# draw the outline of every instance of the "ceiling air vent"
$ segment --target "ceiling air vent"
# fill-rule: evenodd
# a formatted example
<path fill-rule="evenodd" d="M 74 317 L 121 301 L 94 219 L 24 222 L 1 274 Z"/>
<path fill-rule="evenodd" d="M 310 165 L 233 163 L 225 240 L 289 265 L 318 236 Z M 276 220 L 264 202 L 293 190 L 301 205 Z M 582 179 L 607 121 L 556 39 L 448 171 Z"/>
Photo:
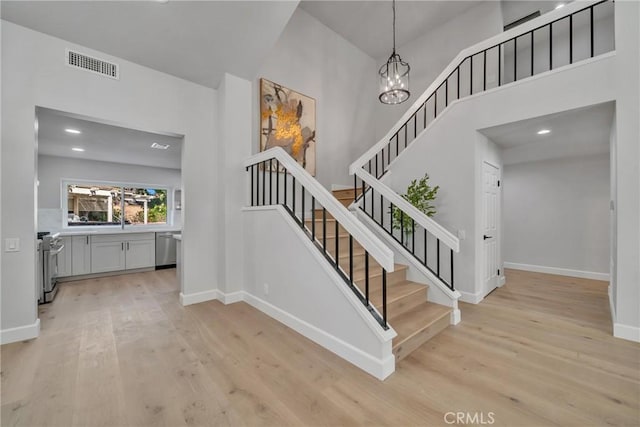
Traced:
<path fill-rule="evenodd" d="M 67 49 L 66 52 L 66 59 L 67 65 L 101 75 L 114 79 L 119 79 L 119 65 L 109 62 L 83 54 Z"/>

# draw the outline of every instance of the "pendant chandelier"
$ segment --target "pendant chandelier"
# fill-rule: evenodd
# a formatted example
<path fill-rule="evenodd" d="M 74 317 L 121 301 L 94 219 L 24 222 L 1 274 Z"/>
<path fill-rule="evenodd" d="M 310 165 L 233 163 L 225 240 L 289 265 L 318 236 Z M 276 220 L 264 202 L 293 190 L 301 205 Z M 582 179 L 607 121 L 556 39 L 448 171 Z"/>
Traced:
<path fill-rule="evenodd" d="M 410 97 L 409 86 L 409 75 L 410 67 L 408 63 L 402 61 L 400 55 L 396 53 L 395 44 L 396 33 L 395 24 L 396 20 L 395 7 L 395 0 L 393 0 L 392 6 L 393 14 L 393 50 L 391 55 L 385 64 L 379 69 L 379 100 L 384 104 L 399 104 L 405 101 Z"/>

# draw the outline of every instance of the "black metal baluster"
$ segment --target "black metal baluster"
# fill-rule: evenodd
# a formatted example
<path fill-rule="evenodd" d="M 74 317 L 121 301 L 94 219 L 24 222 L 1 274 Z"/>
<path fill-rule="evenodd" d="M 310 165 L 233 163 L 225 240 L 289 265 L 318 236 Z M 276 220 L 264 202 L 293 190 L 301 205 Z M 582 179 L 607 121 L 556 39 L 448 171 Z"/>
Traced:
<path fill-rule="evenodd" d="M 417 113 L 418 112 L 414 113 L 414 140 L 417 136 Z"/>
<path fill-rule="evenodd" d="M 283 183 L 284 189 L 284 205 L 287 206 L 287 171 L 285 167 L 284 172 L 284 185 Z"/>
<path fill-rule="evenodd" d="M 380 196 L 380 225 L 383 229 L 384 227 L 384 211 L 383 207 L 384 201 L 382 193 Z"/>
<path fill-rule="evenodd" d="M 326 209 L 323 205 L 322 219 L 323 223 L 323 250 L 326 255 L 327 250 L 326 247 Z"/>
<path fill-rule="evenodd" d="M 513 39 L 514 41 L 514 82 L 517 81 L 517 37 L 516 37 Z"/>
<path fill-rule="evenodd" d="M 335 225 L 335 265 L 337 270 L 339 270 L 339 235 L 338 222 L 336 219 L 334 223 Z"/>
<path fill-rule="evenodd" d="M 450 286 L 452 290 L 454 287 L 454 264 L 453 253 L 454 255 L 453 249 L 450 249 Z"/>
<path fill-rule="evenodd" d="M 349 275 L 350 283 L 353 284 L 353 238 L 351 234 L 349 234 Z"/>
<path fill-rule="evenodd" d="M 390 207 L 389 212 L 390 218 L 389 222 L 390 226 L 389 230 L 389 234 L 393 237 L 393 220 L 394 204 L 392 203 L 390 203 Z"/>
<path fill-rule="evenodd" d="M 376 153 L 375 160 L 375 175 L 377 179 L 379 177 L 378 162 L 378 153 Z"/>
<path fill-rule="evenodd" d="M 312 206 L 311 210 L 312 220 L 311 218 L 312 224 L 312 241 L 316 242 L 315 241 L 316 224 L 315 209 L 315 198 L 316 197 L 312 196 L 312 202 L 311 200 Z"/>
<path fill-rule="evenodd" d="M 374 196 L 375 192 L 373 188 L 370 188 L 371 210 L 370 216 L 373 220 L 374 218 L 374 211 L 375 213 L 374 206 Z"/>
<path fill-rule="evenodd" d="M 369 159 L 368 164 L 368 171 L 370 175 L 372 170 L 371 159 Z"/>
<path fill-rule="evenodd" d="M 384 172 L 385 167 L 384 160 L 385 158 L 384 153 L 385 147 L 383 147 L 380 153 L 381 155 L 381 170 L 383 174 Z"/>
<path fill-rule="evenodd" d="M 301 226 L 304 230 L 305 224 L 305 189 L 301 184 Z"/>
<path fill-rule="evenodd" d="M 590 49 L 591 57 L 595 56 L 594 55 L 594 6 L 591 6 L 590 9 Z"/>
<path fill-rule="evenodd" d="M 572 14 L 570 15 L 569 16 L 569 48 L 570 64 L 574 63 L 573 62 L 573 14 Z"/>
<path fill-rule="evenodd" d="M 470 95 L 474 94 L 473 93 L 473 55 L 467 58 L 471 59 L 470 60 Z"/>
<path fill-rule="evenodd" d="M 412 247 L 411 249 L 412 255 L 415 255 L 415 221 L 412 217 Z"/>
<path fill-rule="evenodd" d="M 553 70 L 553 48 L 552 44 L 553 44 L 552 40 L 553 36 L 553 31 L 552 29 L 553 23 L 552 21 L 549 25 L 549 70 Z"/>
<path fill-rule="evenodd" d="M 367 308 L 369 305 L 369 255 L 368 251 L 365 251 L 365 295 Z"/>
<path fill-rule="evenodd" d="M 448 105 L 448 81 L 449 77 L 447 77 L 447 79 L 445 81 L 445 109 Z"/>
<path fill-rule="evenodd" d="M 266 187 L 266 161 L 263 161 L 262 164 L 262 205 L 265 205 Z"/>
<path fill-rule="evenodd" d="M 396 143 L 396 159 L 399 153 L 399 135 L 397 131 L 395 135 Z"/>
<path fill-rule="evenodd" d="M 357 175 L 354 174 L 354 195 L 353 193 L 354 203 L 357 198 Z"/>
<path fill-rule="evenodd" d="M 362 187 L 361 192 L 363 199 L 363 207 L 364 205 L 366 196 L 365 195 L 365 181 L 363 180 L 361 180 L 361 185 Z"/>
<path fill-rule="evenodd" d="M 254 166 L 253 164 L 251 167 L 250 175 L 251 179 L 251 191 L 250 189 L 251 195 L 251 206 L 254 206 L 254 178 L 253 174 Z"/>
<path fill-rule="evenodd" d="M 269 184 L 270 182 L 269 189 L 269 204 L 271 205 L 273 204 L 272 199 L 272 189 L 273 181 L 272 177 L 273 169 L 272 160 L 274 159 L 269 159 Z"/>
<path fill-rule="evenodd" d="M 440 241 L 438 237 L 437 240 L 437 259 L 436 274 L 439 279 L 440 277 Z"/>
<path fill-rule="evenodd" d="M 437 88 L 434 93 L 434 121 L 437 116 Z"/>
<path fill-rule="evenodd" d="M 259 164 L 254 165 L 256 166 L 255 171 L 256 169 L 256 196 L 256 206 L 259 206 L 260 204 L 259 193 L 259 168 L 260 170 Z"/>
<path fill-rule="evenodd" d="M 383 319 L 385 328 L 386 328 L 387 322 L 387 271 L 383 267 L 382 272 L 382 294 L 383 304 L 382 302 L 383 308 Z"/>
<path fill-rule="evenodd" d="M 501 72 L 502 66 L 501 68 L 502 63 L 501 62 L 501 58 L 502 44 L 499 44 L 498 47 L 498 86 L 501 86 Z"/>
<path fill-rule="evenodd" d="M 428 249 L 427 243 L 428 245 L 427 238 L 427 231 L 428 230 L 424 229 L 424 262 L 425 268 L 427 265 L 427 247 Z"/>
<path fill-rule="evenodd" d="M 531 36 L 530 40 L 531 48 L 531 76 L 535 75 L 534 74 L 534 40 L 533 31 L 530 32 Z"/>
<path fill-rule="evenodd" d="M 400 232 L 401 230 L 400 241 L 401 243 L 404 247 L 404 214 L 402 210 L 400 210 L 400 219 L 401 227 Z"/>
<path fill-rule="evenodd" d="M 407 138 L 408 140 L 407 132 L 407 128 L 406 123 L 403 125 L 404 129 L 404 142 L 405 148 L 407 147 L 408 143 Z"/>
<path fill-rule="evenodd" d="M 295 209 L 296 203 L 296 190 L 295 185 L 296 181 L 295 176 L 292 176 L 292 211 L 294 215 L 294 216 L 297 220 Z"/>
<path fill-rule="evenodd" d="M 276 185 L 276 203 L 279 204 L 279 199 L 280 201 L 279 195 L 279 191 L 280 171 L 280 164 L 278 160 L 276 160 Z"/>
<path fill-rule="evenodd" d="M 455 99 L 460 99 L 460 66 L 457 66 L 456 70 L 457 78 L 457 98 Z"/>
<path fill-rule="evenodd" d="M 483 52 L 483 91 L 486 91 L 486 82 L 487 62 L 487 51 L 486 48 Z"/>
<path fill-rule="evenodd" d="M 387 146 L 387 164 L 390 164 L 391 162 L 391 142 L 390 140 Z"/>
<path fill-rule="evenodd" d="M 427 125 L 427 109 L 426 102 L 428 101 L 425 101 L 424 105 L 423 103 L 423 121 L 424 125 L 423 129 L 426 129 Z"/>

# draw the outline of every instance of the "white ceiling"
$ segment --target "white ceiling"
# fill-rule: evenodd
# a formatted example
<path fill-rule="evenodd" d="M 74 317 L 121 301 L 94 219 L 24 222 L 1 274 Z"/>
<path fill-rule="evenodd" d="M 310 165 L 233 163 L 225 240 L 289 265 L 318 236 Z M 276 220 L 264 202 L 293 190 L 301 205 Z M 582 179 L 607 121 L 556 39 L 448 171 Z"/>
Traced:
<path fill-rule="evenodd" d="M 505 164 L 511 164 L 539 160 L 609 152 L 609 138 L 614 115 L 614 103 L 610 102 L 582 108 L 566 111 L 554 114 L 506 124 L 480 130 L 480 132 L 486 136 L 502 148 L 503 160 Z M 543 135 L 536 134 L 540 129 L 549 129 L 550 133 Z"/>
<path fill-rule="evenodd" d="M 378 59 L 390 55 L 392 50 L 392 14 L 391 1 L 326 1 L 302 0 L 300 7 L 373 58 Z M 426 1 L 396 1 L 396 47 L 413 40 L 478 4 L 478 1 Z"/>
<path fill-rule="evenodd" d="M 181 169 L 181 158 L 182 138 L 178 137 L 155 134 L 82 119 L 49 109 L 38 108 L 37 112 L 38 126 L 38 154 L 79 159 L 86 159 L 110 162 L 178 169 Z M 171 145 L 167 150 L 154 149 L 150 147 L 153 142 Z M 79 130 L 82 134 L 72 134 L 65 132 L 66 128 Z M 73 151 L 72 147 L 85 148 L 84 152 Z"/>
<path fill-rule="evenodd" d="M 259 67 L 274 44 L 297 6 L 298 1 L 171 1 L 164 3 L 152 0 L 140 1 L 10 1 L 2 0 L 0 12 L 2 19 L 121 58 L 216 89 L 225 71 L 249 79 L 254 79 Z"/>

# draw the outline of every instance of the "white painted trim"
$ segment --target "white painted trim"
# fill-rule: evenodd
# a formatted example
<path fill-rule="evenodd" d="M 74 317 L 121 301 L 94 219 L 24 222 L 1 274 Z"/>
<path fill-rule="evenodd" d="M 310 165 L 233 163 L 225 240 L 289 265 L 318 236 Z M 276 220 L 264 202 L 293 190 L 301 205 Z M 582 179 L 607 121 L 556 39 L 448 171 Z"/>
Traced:
<path fill-rule="evenodd" d="M 245 292 L 246 291 L 237 291 L 229 293 L 224 293 L 220 291 L 218 291 L 218 299 L 226 305 L 231 304 L 242 301 L 244 300 Z"/>
<path fill-rule="evenodd" d="M 352 190 L 353 188 L 353 186 L 344 185 L 336 184 L 332 184 L 331 187 L 331 191 L 348 190 Z"/>
<path fill-rule="evenodd" d="M 450 316 L 450 324 L 453 325 L 457 325 L 461 320 L 461 312 L 458 308 L 454 308 L 451 313 Z"/>
<path fill-rule="evenodd" d="M 190 294 L 185 294 L 181 292 L 179 296 L 180 302 L 183 306 L 186 306 L 203 302 L 218 299 L 218 290 L 214 289 Z"/>
<path fill-rule="evenodd" d="M 395 371 L 395 359 L 393 353 L 384 359 L 377 359 L 368 354 L 312 325 L 251 294 L 245 293 L 245 301 L 252 306 L 271 317 L 279 321 L 299 333 L 346 360 L 368 373 L 377 378 L 383 380 Z"/>
<path fill-rule="evenodd" d="M 498 281 L 497 286 L 500 287 L 504 286 L 506 282 L 506 277 L 503 275 L 498 277 Z"/>
<path fill-rule="evenodd" d="M 478 43 L 463 50 L 458 54 L 414 103 L 379 142 L 374 145 L 350 165 L 349 173 L 353 174 L 364 165 L 386 146 L 395 133 L 399 131 L 402 126 L 412 115 L 444 82 L 455 69 L 459 65 L 469 56 L 528 32 L 564 16 L 567 16 L 597 2 L 598 0 L 580 0 L 569 3 L 565 7 L 548 12 L 539 17 Z M 451 105 L 458 101 L 454 101 Z"/>
<path fill-rule="evenodd" d="M 615 325 L 616 323 L 616 312 L 615 307 L 613 301 L 612 290 L 612 286 L 613 285 L 609 284 L 608 289 L 608 297 L 609 301 L 612 324 Z"/>
<path fill-rule="evenodd" d="M 477 304 L 483 300 L 484 296 L 482 295 L 482 291 L 476 293 L 472 293 L 463 291 L 459 291 L 461 295 L 459 301 L 472 304 Z"/>
<path fill-rule="evenodd" d="M 582 278 L 605 281 L 609 281 L 611 276 L 607 273 L 603 273 L 586 271 L 544 266 L 524 264 L 520 263 L 504 262 L 504 268 L 543 273 L 559 275 L 573 277 Z"/>
<path fill-rule="evenodd" d="M 383 267 L 389 272 L 394 272 L 394 255 L 392 251 L 358 220 L 325 188 L 280 147 L 275 147 L 250 157 L 244 161 L 243 166 L 248 167 L 267 160 L 277 159 L 284 168 L 315 198 L 319 205 L 323 206 L 358 243 Z"/>
<path fill-rule="evenodd" d="M 0 344 L 5 344 L 37 338 L 40 332 L 40 319 L 38 318 L 33 324 L 12 328 L 0 330 Z"/>
<path fill-rule="evenodd" d="M 614 337 L 632 341 L 636 342 L 640 342 L 640 328 L 635 326 L 631 326 L 618 323 L 614 323 L 613 328 L 613 333 Z"/>

